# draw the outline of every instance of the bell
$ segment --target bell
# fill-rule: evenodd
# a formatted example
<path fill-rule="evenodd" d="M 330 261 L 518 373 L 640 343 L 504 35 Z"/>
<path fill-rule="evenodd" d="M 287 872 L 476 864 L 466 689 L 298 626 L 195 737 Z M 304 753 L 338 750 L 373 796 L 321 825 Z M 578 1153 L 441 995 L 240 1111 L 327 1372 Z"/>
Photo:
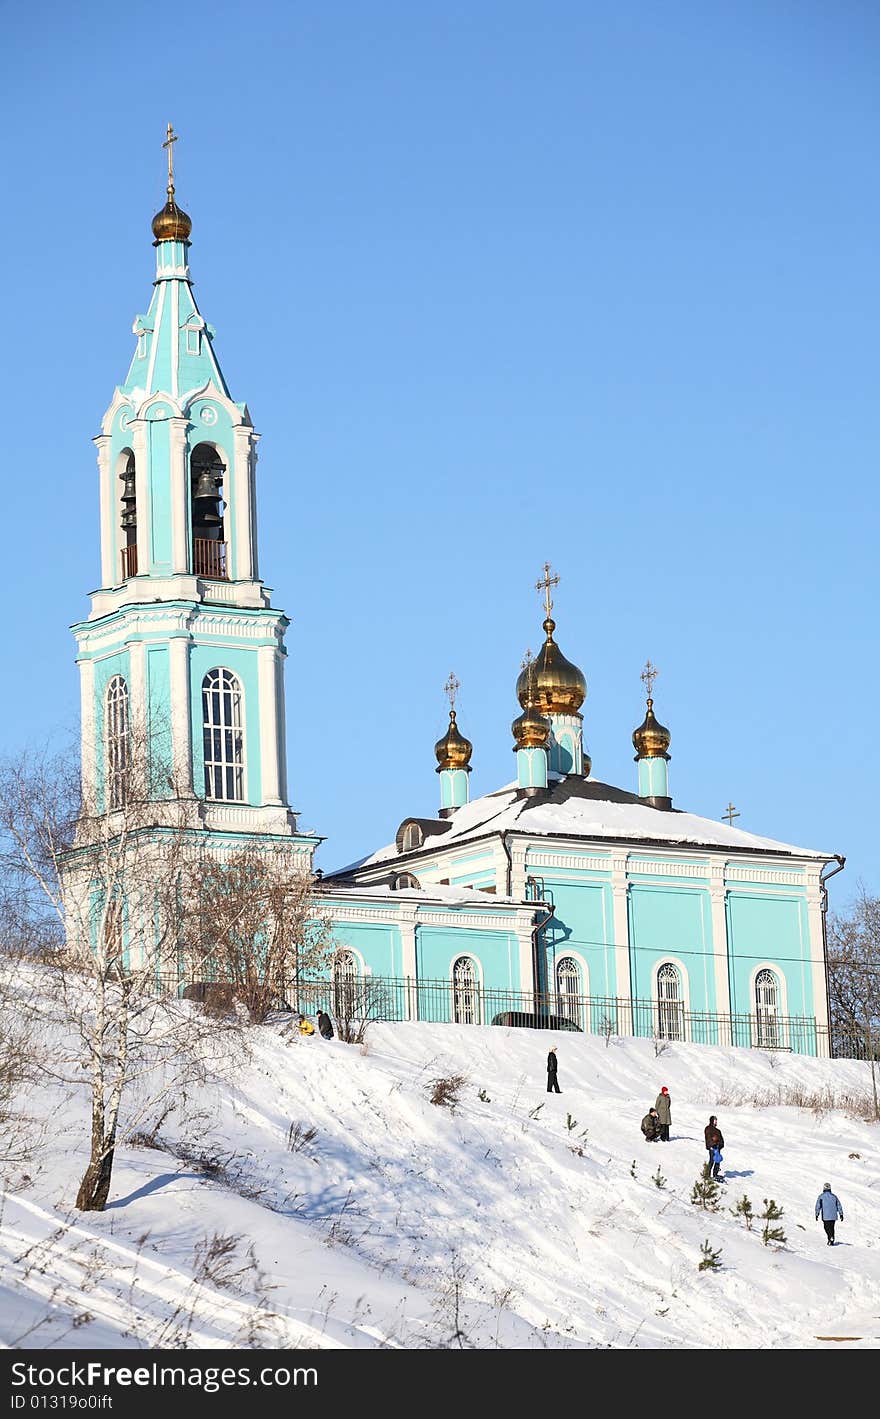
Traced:
<path fill-rule="evenodd" d="M 193 493 L 193 499 L 197 501 L 202 500 L 217 500 L 217 478 L 214 472 L 206 466 L 199 474 Z"/>

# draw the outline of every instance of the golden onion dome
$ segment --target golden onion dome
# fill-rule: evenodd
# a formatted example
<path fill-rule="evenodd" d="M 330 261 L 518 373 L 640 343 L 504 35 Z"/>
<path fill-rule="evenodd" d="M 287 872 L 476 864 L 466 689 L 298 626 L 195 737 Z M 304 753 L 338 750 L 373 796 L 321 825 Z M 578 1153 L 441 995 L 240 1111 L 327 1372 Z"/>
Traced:
<path fill-rule="evenodd" d="M 165 205 L 153 219 L 152 228 L 156 243 L 169 240 L 188 241 L 193 226 L 190 217 L 181 209 L 176 204 L 172 190 Z"/>
<path fill-rule="evenodd" d="M 653 709 L 653 700 L 649 697 L 644 721 L 634 732 L 632 738 L 636 753 L 636 759 L 655 757 L 669 758 L 668 751 L 671 740 L 670 731 L 656 720 Z"/>
<path fill-rule="evenodd" d="M 464 769 L 470 772 L 470 760 L 473 749 L 472 743 L 462 736 L 457 726 L 455 709 L 450 709 L 449 725 L 446 734 L 435 744 L 435 755 L 438 761 L 438 772 L 447 769 Z"/>
<path fill-rule="evenodd" d="M 515 741 L 514 749 L 545 748 L 552 732 L 550 722 L 531 704 L 525 708 L 523 713 L 512 722 L 511 729 Z"/>
<path fill-rule="evenodd" d="M 526 710 L 531 696 L 535 707 L 543 714 L 553 713 L 570 714 L 579 712 L 587 693 L 586 681 L 581 671 L 564 657 L 553 639 L 555 623 L 549 616 L 543 623 L 546 639 L 540 653 L 528 669 L 523 669 L 518 677 L 516 691 L 521 706 Z"/>

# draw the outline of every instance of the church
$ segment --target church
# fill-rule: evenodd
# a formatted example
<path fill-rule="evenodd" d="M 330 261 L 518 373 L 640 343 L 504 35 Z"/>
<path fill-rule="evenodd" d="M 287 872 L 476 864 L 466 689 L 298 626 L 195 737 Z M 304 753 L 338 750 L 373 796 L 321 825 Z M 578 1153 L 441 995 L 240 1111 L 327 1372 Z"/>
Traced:
<path fill-rule="evenodd" d="M 382 1018 L 531 1026 L 829 1054 L 825 938 L 825 880 L 844 865 L 839 856 L 766 839 L 674 807 L 669 784 L 670 734 L 653 713 L 654 667 L 645 667 L 646 710 L 632 736 L 636 765 L 631 786 L 615 787 L 594 776 L 583 734 L 584 674 L 561 653 L 552 612 L 558 578 L 546 564 L 538 588 L 544 597 L 543 646 L 516 679 L 517 714 L 511 728 L 516 777 L 493 792 L 469 799 L 471 745 L 457 723 L 454 676 L 449 676 L 449 728 L 436 747 L 436 813 L 403 815 L 393 841 L 343 869 L 315 876 L 319 908 L 332 918 L 336 950 L 330 979 L 311 983 L 312 1000 L 337 1012 L 359 1000 Z M 102 577 L 87 619 L 74 626 L 80 679 L 83 777 L 99 785 L 101 812 L 119 807 L 133 724 L 144 725 L 152 753 L 171 762 L 194 829 L 223 844 L 283 845 L 292 862 L 311 871 L 318 837 L 300 832 L 288 799 L 284 681 L 286 615 L 272 604 L 259 572 L 256 513 L 257 441 L 247 405 L 232 398 L 218 364 L 213 331 L 196 306 L 189 265 L 192 222 L 176 200 L 169 124 L 167 201 L 152 223 L 157 268 L 148 309 L 134 318 L 132 361 L 107 410 L 97 439 Z"/>

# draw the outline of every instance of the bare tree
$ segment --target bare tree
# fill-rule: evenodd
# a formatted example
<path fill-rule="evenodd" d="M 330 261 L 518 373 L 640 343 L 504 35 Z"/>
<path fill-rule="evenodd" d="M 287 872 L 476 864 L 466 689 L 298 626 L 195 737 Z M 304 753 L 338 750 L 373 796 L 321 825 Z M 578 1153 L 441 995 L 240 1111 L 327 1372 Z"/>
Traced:
<path fill-rule="evenodd" d="M 880 898 L 871 897 L 862 886 L 849 912 L 829 915 L 827 930 L 829 1001 L 835 1053 L 853 1055 L 870 1061 L 875 1117 L 880 1118 L 880 1100 L 878 1096 L 877 1063 L 880 1052 Z"/>
<path fill-rule="evenodd" d="M 229 986 L 231 998 L 244 1004 L 252 1023 L 263 1023 L 274 1010 L 300 1004 L 300 980 L 327 972 L 332 954 L 331 921 L 319 911 L 313 892 L 313 880 L 298 846 L 281 841 L 244 846 L 222 856 L 206 847 L 189 865 L 188 897 L 199 906 L 188 922 L 183 949 L 191 974 Z"/>

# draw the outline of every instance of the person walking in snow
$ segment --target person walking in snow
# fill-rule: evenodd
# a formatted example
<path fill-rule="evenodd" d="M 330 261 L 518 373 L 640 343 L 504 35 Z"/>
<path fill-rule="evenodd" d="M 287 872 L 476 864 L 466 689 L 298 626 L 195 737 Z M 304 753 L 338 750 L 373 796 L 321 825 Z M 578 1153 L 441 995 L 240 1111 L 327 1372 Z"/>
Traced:
<path fill-rule="evenodd" d="M 320 1009 L 317 1013 L 317 1019 L 319 1032 L 324 1039 L 332 1039 L 334 1036 L 333 1026 L 328 1014 Z"/>
<path fill-rule="evenodd" d="M 553 1092 L 560 1093 L 557 1076 L 557 1069 L 556 1046 L 550 1047 L 547 1059 L 547 1092 Z"/>
<path fill-rule="evenodd" d="M 656 1109 L 652 1107 L 642 1119 L 640 1127 L 646 1141 L 650 1142 L 659 1141 L 661 1133 L 659 1118 Z"/>
<path fill-rule="evenodd" d="M 663 1086 L 656 1099 L 655 1106 L 658 1115 L 660 1126 L 660 1141 L 669 1141 L 670 1136 L 669 1131 L 671 1123 L 671 1099 L 667 1087 Z"/>
<path fill-rule="evenodd" d="M 712 1176 L 718 1179 L 722 1157 L 721 1150 L 724 1145 L 724 1139 L 720 1129 L 717 1124 L 717 1116 L 711 1115 L 704 1131 L 705 1145 L 709 1155 L 708 1167 Z"/>
<path fill-rule="evenodd" d="M 836 1195 L 832 1192 L 830 1183 L 826 1182 L 823 1187 L 823 1191 L 817 1199 L 815 1213 L 816 1221 L 821 1216 L 829 1245 L 835 1245 L 835 1224 L 837 1220 L 844 1221 L 844 1216 L 841 1204 Z"/>

